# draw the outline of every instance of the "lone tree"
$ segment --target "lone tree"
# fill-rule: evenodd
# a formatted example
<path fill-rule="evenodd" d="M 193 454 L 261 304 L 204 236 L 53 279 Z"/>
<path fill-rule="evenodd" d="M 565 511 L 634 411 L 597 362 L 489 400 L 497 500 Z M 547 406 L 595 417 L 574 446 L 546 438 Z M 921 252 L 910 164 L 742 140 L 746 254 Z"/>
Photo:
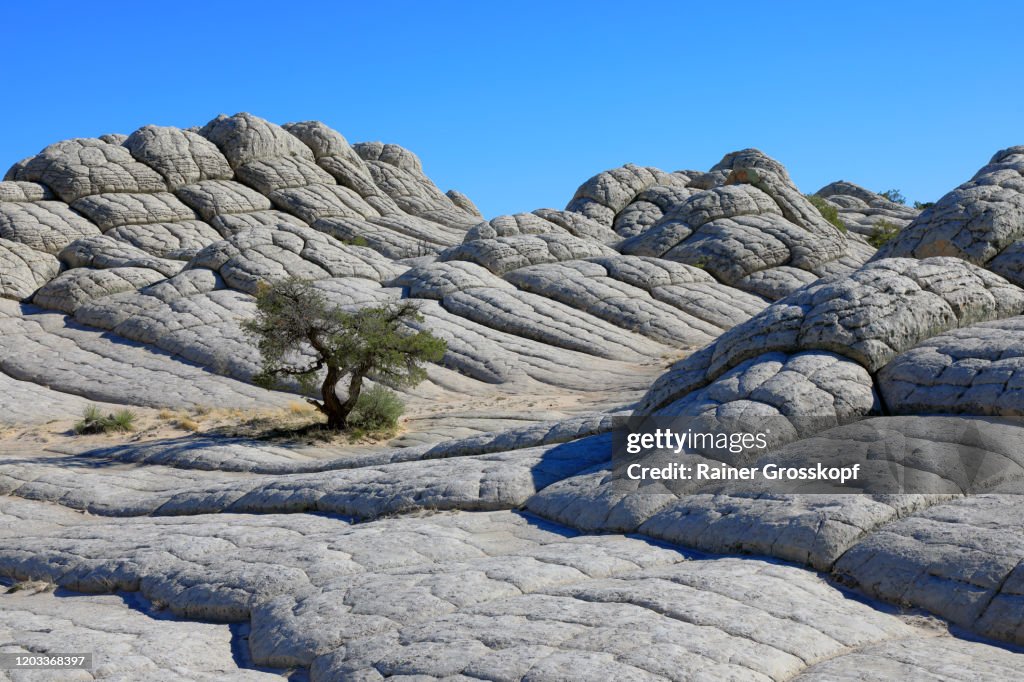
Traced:
<path fill-rule="evenodd" d="M 262 359 L 262 369 L 255 379 L 256 384 L 272 389 L 283 377 L 294 377 L 306 392 L 314 390 L 322 370 L 326 369 L 320 388 L 322 401 L 306 399 L 326 416 L 328 429 L 343 430 L 359 399 L 364 380 L 369 374 L 383 383 L 396 387 L 416 385 L 427 376 L 422 362 L 440 360 L 446 351 L 446 343 L 426 331 L 413 332 L 406 324 L 423 320 L 413 302 L 403 301 L 380 307 L 365 308 L 350 313 L 330 304 L 321 292 L 305 281 L 290 279 L 260 289 L 256 296 L 257 314 L 254 319 L 244 322 L 243 327 L 257 343 Z M 347 374 L 349 378 L 347 399 L 343 402 L 336 395 L 336 386 Z"/>

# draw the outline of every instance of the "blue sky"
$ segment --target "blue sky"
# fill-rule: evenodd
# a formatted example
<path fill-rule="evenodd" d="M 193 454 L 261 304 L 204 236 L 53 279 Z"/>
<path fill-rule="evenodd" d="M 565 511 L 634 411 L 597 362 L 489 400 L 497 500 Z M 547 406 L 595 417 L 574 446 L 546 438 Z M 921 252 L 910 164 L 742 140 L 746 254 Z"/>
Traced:
<path fill-rule="evenodd" d="M 427 172 L 442 189 L 457 188 L 470 196 L 487 216 L 547 206 L 562 208 L 580 183 L 597 172 L 629 162 L 671 170 L 709 167 L 730 151 L 754 145 L 784 163 L 805 193 L 840 177 L 877 190 L 899 187 L 910 200 L 933 200 L 972 175 L 997 149 L 1024 142 L 1024 56 L 1020 41 L 1024 4 L 991 2 L 777 3 L 691 3 L 559 2 L 444 2 L 228 3 L 209 2 L 85 3 L 20 2 L 0 9 L 0 132 L 0 166 L 5 167 L 59 139 L 131 131 L 146 123 L 186 126 L 204 123 L 218 113 L 252 112 L 275 122 L 320 118 L 353 141 L 380 140 L 402 144 L 420 155 Z"/>

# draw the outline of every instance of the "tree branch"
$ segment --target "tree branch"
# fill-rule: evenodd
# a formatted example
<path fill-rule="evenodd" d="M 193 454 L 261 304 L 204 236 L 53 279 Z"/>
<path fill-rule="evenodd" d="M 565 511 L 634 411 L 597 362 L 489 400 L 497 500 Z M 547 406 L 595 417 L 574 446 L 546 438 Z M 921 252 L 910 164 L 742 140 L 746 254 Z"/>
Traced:
<path fill-rule="evenodd" d="M 304 369 L 294 369 L 285 367 L 268 370 L 270 374 L 279 375 L 302 375 L 314 372 L 324 367 L 324 362 L 322 358 L 317 360 L 314 364 Z"/>

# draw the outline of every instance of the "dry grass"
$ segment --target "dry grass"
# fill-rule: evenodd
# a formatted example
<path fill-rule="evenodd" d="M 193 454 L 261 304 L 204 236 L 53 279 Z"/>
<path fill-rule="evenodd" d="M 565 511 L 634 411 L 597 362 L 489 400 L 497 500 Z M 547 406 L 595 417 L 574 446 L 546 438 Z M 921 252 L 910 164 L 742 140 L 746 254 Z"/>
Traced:
<path fill-rule="evenodd" d="M 318 411 L 314 406 L 306 402 L 293 401 L 288 404 L 288 411 L 294 415 L 315 415 Z"/>
<path fill-rule="evenodd" d="M 26 580 L 15 583 L 5 591 L 6 595 L 20 592 L 29 595 L 52 592 L 56 590 L 56 584 L 48 580 Z"/>
<path fill-rule="evenodd" d="M 194 420 L 188 417 L 183 417 L 175 421 L 175 425 L 179 428 L 192 432 L 196 432 L 200 430 L 201 426 L 200 422 Z"/>

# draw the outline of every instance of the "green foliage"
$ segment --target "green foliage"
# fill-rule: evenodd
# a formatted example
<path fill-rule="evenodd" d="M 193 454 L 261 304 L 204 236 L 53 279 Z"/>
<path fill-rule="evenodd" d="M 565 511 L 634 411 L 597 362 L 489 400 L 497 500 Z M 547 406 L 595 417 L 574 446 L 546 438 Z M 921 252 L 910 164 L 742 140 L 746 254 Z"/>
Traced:
<path fill-rule="evenodd" d="M 805 195 L 808 200 L 817 208 L 820 214 L 829 222 L 838 228 L 841 232 L 846 233 L 847 228 L 840 218 L 838 212 L 838 208 L 824 198 L 816 195 Z"/>
<path fill-rule="evenodd" d="M 347 245 L 365 247 L 369 245 L 369 243 L 363 236 L 357 236 L 351 239 L 343 240 L 341 241 Z"/>
<path fill-rule="evenodd" d="M 135 412 L 125 409 L 104 415 L 97 405 L 88 405 L 83 412 L 83 419 L 74 425 L 74 431 L 79 435 L 130 431 L 134 429 L 134 424 L 137 416 Z"/>
<path fill-rule="evenodd" d="M 405 405 L 394 392 L 380 385 L 376 385 L 370 389 L 360 394 L 355 406 L 348 419 L 348 427 L 369 433 L 384 433 L 396 431 L 399 418 L 404 411 Z"/>
<path fill-rule="evenodd" d="M 883 197 L 894 203 L 906 205 L 906 197 L 897 189 L 890 189 L 879 193 Z"/>
<path fill-rule="evenodd" d="M 873 227 L 871 235 L 868 238 L 868 242 L 876 248 L 880 248 L 897 236 L 900 230 L 898 226 L 884 219 L 877 222 Z"/>
<path fill-rule="evenodd" d="M 914 201 L 913 207 L 918 210 L 925 210 L 935 205 L 935 202 L 924 202 Z"/>
<path fill-rule="evenodd" d="M 310 394 L 323 376 L 320 388 L 322 402 L 312 403 L 328 417 L 328 428 L 344 429 L 349 414 L 356 408 L 364 377 L 371 376 L 383 384 L 398 387 L 416 385 L 427 377 L 423 362 L 440 361 L 447 349 L 444 341 L 423 330 L 414 331 L 410 325 L 423 320 L 415 304 L 407 301 L 349 312 L 330 304 L 321 292 L 308 282 L 291 279 L 261 289 L 256 296 L 257 316 L 243 324 L 243 328 L 256 342 L 262 358 L 261 372 L 253 379 L 258 385 L 273 389 L 284 376 L 296 379 L 304 391 Z M 342 403 L 334 390 L 345 375 L 349 376 L 348 399 Z"/>

